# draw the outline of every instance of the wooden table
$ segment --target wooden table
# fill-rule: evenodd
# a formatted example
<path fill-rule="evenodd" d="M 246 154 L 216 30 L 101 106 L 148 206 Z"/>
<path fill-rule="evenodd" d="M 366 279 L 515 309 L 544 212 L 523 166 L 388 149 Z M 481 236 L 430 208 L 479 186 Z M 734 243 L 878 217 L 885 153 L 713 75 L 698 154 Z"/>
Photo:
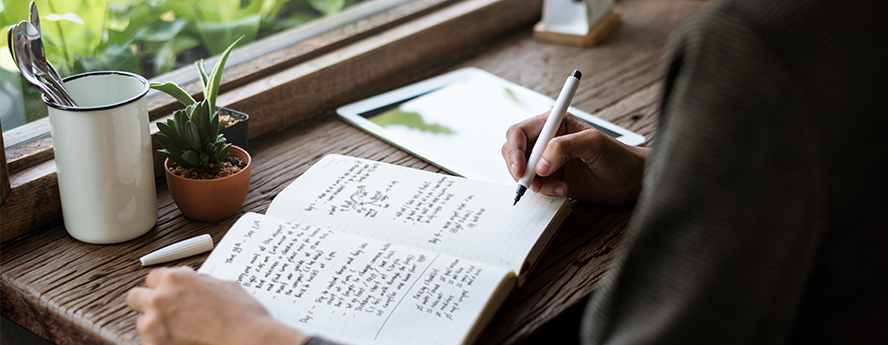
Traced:
<path fill-rule="evenodd" d="M 164 180 L 160 180 L 157 186 L 160 217 L 155 228 L 136 240 L 114 245 L 92 245 L 79 242 L 68 235 L 60 222 L 0 246 L 0 283 L 3 315 L 42 337 L 59 344 L 123 343 L 136 344 L 140 340 L 135 330 L 136 313 L 126 307 L 124 299 L 128 289 L 142 284 L 149 269 L 140 268 L 138 257 L 173 242 L 208 232 L 217 243 L 240 214 L 219 223 L 203 223 L 187 220 L 174 205 Z M 527 27 L 476 49 L 470 56 L 430 71 L 429 75 L 469 66 L 479 67 L 509 80 L 554 97 L 571 69 L 582 70 L 584 77 L 572 105 L 646 136 L 648 146 L 656 137 L 656 100 L 659 87 L 657 83 L 660 56 L 669 34 L 683 18 L 703 6 L 705 2 L 684 0 L 667 1 L 639 0 L 618 2 L 623 11 L 622 25 L 599 46 L 590 49 L 540 43 L 531 38 L 531 28 Z M 595 290 L 619 246 L 632 212 L 632 207 L 615 208 L 574 202 L 572 214 L 553 246 L 525 287 L 502 307 L 479 341 L 483 344 L 518 343 L 541 339 L 540 333 L 553 327 L 559 332 L 559 315 L 575 319 L 584 300 Z M 254 163 L 250 192 L 240 212 L 264 212 L 274 196 L 321 157 L 330 153 L 340 153 L 434 171 L 435 167 L 338 120 L 331 110 L 302 124 L 255 140 L 250 145 Z M 204 254 L 168 264 L 199 267 L 206 258 Z"/>

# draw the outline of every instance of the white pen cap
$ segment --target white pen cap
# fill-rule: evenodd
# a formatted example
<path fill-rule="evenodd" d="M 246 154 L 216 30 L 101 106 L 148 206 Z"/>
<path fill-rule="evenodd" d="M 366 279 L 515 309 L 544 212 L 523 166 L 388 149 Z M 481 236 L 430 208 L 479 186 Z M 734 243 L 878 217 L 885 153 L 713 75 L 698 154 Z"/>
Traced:
<path fill-rule="evenodd" d="M 199 254 L 209 251 L 213 249 L 213 242 L 212 238 L 209 234 L 205 234 L 199 236 L 178 242 L 167 246 L 152 252 L 140 258 L 141 266 L 148 266 L 180 259 Z"/>

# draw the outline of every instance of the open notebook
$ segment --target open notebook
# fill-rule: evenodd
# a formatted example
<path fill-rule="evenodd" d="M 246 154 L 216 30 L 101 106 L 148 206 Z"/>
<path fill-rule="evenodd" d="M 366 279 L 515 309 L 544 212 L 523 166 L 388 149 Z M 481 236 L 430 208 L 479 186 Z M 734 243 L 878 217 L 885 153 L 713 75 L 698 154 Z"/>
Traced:
<path fill-rule="evenodd" d="M 473 342 L 514 287 L 520 287 L 570 212 L 570 204 L 566 198 L 528 194 L 515 206 L 511 205 L 515 190 L 510 186 L 439 174 L 346 156 L 328 155 L 289 185 L 274 200 L 265 215 L 249 213 L 241 217 L 220 242 L 200 269 L 201 273 L 237 282 L 249 291 L 279 320 L 306 333 L 351 344 L 460 344 Z"/>

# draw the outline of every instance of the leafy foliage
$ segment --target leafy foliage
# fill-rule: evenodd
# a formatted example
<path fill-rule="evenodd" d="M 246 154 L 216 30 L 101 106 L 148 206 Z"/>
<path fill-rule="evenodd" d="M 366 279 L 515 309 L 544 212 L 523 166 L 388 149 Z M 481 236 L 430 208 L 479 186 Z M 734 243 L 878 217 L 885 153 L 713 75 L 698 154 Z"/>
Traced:
<path fill-rule="evenodd" d="M 225 44 L 243 36 L 243 44 L 339 11 L 362 0 L 35 0 L 41 16 L 41 27 L 48 59 L 63 76 L 98 70 L 118 70 L 132 72 L 150 78 L 189 64 L 198 59 L 222 53 L 225 49 Z M 6 131 L 14 126 L 6 126 L 13 116 L 17 124 L 23 122 L 46 116 L 45 106 L 40 99 L 40 91 L 30 86 L 21 79 L 6 48 L 5 28 L 29 17 L 29 0 L 0 0 L 0 55 L 0 68 L 9 73 L 0 73 L 0 113 Z"/>
<path fill-rule="evenodd" d="M 280 30 L 298 25 L 320 17 L 335 14 L 360 0 L 35 0 L 40 11 L 45 45 L 50 62 L 65 75 L 100 69 L 124 70 L 145 75 L 161 74 L 176 68 L 178 56 L 185 51 L 197 49 L 213 55 L 221 54 L 226 48 L 224 44 L 244 35 L 246 43 Z M 7 27 L 28 17 L 29 0 L 0 0 L 0 26 Z M 3 34 L 0 43 L 6 46 L 6 38 Z M 146 67 L 154 69 L 149 74 L 142 70 Z"/>
<path fill-rule="evenodd" d="M 164 148 L 157 151 L 172 161 L 175 166 L 180 166 L 186 169 L 198 168 L 207 173 L 214 174 L 222 168 L 231 145 L 227 143 L 227 139 L 219 131 L 223 124 L 219 121 L 219 114 L 215 106 L 218 89 L 223 69 L 231 50 L 243 37 L 230 44 L 210 75 L 206 74 L 202 59 L 195 63 L 203 85 L 204 99 L 197 103 L 189 94 L 173 83 L 151 83 L 152 88 L 168 93 L 185 105 L 185 109 L 174 112 L 172 119 L 157 124 L 159 132 L 151 134 Z"/>

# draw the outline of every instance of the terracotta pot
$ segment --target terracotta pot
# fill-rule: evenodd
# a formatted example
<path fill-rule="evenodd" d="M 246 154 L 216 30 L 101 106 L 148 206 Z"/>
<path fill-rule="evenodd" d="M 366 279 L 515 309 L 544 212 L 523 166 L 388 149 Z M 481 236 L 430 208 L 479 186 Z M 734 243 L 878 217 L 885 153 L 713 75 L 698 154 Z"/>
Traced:
<path fill-rule="evenodd" d="M 239 147 L 232 145 L 228 154 L 246 162 L 246 167 L 237 174 L 220 179 L 206 180 L 197 180 L 184 178 L 173 174 L 169 171 L 173 162 L 167 158 L 164 163 L 165 171 L 168 187 L 173 198 L 178 207 L 186 217 L 193 220 L 209 222 L 217 222 L 234 215 L 240 208 L 244 202 L 249 189 L 251 170 L 251 158 L 249 154 Z"/>

